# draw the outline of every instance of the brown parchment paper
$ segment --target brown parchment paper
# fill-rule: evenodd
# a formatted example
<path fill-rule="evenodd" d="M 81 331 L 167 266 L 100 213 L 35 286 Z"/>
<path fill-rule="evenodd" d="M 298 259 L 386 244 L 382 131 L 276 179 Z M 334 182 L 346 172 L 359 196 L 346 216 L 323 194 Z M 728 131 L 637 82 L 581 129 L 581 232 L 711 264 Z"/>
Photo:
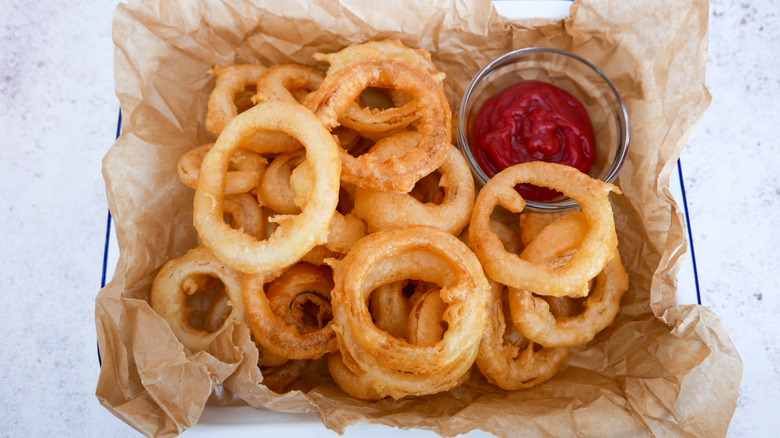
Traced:
<path fill-rule="evenodd" d="M 239 404 L 290 412 L 317 412 L 326 426 L 340 432 L 353 423 L 374 422 L 405 428 L 425 428 L 449 437 L 478 428 L 500 436 L 724 436 L 736 405 L 742 371 L 741 359 L 716 315 L 702 306 L 675 306 L 676 276 L 685 253 L 683 218 L 669 191 L 669 179 L 678 157 L 711 100 L 705 85 L 708 2 L 579 0 L 572 4 L 570 19 L 509 21 L 496 13 L 489 1 L 350 1 L 132 0 L 117 7 L 113 27 L 116 89 L 123 115 L 123 133 L 104 159 L 103 170 L 120 250 L 115 277 L 96 297 L 96 322 L 102 365 L 96 393 L 105 408 L 147 436 L 174 436 L 195 423 L 206 403 Z M 186 150 L 214 139 L 205 128 L 206 103 L 215 79 L 207 72 L 212 66 L 248 62 L 313 64 L 312 53 L 337 50 L 350 43 L 385 38 L 399 39 L 409 46 L 428 48 L 438 66 L 465 88 L 472 76 L 491 59 L 512 49 L 530 46 L 554 47 L 575 52 L 598 66 L 612 79 L 627 103 L 631 124 L 631 150 L 618 182 L 625 195 L 613 197 L 621 253 L 632 282 L 616 322 L 587 345 L 573 349 L 571 358 L 555 378 L 529 390 L 506 392 L 488 384 L 478 375 L 465 385 L 443 394 L 395 401 L 364 402 L 345 395 L 330 381 L 317 379 L 317 367 L 291 391 L 281 396 L 266 390 L 256 366 L 257 354 L 245 325 L 234 325 L 220 335 L 208 350 L 193 354 L 185 349 L 147 303 L 151 282 L 161 265 L 198 244 L 192 221 L 193 191 L 179 182 L 174 164 Z"/>

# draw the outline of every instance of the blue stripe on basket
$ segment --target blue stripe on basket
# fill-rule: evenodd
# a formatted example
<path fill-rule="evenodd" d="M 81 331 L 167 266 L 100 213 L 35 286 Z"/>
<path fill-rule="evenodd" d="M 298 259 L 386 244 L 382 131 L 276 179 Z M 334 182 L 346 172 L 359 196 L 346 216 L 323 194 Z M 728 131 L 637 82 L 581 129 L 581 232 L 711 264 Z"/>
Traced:
<path fill-rule="evenodd" d="M 107 220 L 105 240 L 103 264 L 102 268 L 101 289 L 106 286 L 107 275 L 108 253 L 109 251 L 112 217 L 110 210 L 107 213 Z M 118 115 L 118 120 L 116 134 L 116 139 L 121 135 L 122 119 L 121 108 Z M 99 366 L 102 366 L 102 360 L 98 343 L 97 348 Z"/>
<path fill-rule="evenodd" d="M 698 304 L 702 304 L 699 284 L 697 267 L 694 247 L 692 235 L 690 218 L 682 169 L 681 159 L 678 159 L 677 165 L 681 188 L 682 198 L 687 230 L 693 268 L 694 278 L 697 300 Z"/>
<path fill-rule="evenodd" d="M 111 214 L 109 209 L 107 216 L 107 220 L 105 241 L 104 252 L 103 264 L 102 271 L 101 288 L 105 287 L 106 283 L 107 267 L 107 263 L 109 250 L 110 234 L 112 218 Z"/>

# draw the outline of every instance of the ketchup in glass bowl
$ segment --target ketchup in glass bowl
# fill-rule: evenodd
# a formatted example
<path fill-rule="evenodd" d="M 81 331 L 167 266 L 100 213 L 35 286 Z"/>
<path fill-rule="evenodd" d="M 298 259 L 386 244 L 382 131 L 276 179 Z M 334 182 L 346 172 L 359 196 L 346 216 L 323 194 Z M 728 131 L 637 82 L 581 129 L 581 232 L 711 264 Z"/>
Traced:
<path fill-rule="evenodd" d="M 459 145 L 470 165 L 478 185 L 482 185 L 498 172 L 515 164 L 530 161 L 544 161 L 565 164 L 607 182 L 613 182 L 619 173 L 628 151 L 629 141 L 629 122 L 626 107 L 615 87 L 604 74 L 586 60 L 565 51 L 543 48 L 526 48 L 507 53 L 488 64 L 475 76 L 464 94 L 459 111 Z M 574 201 L 553 190 L 522 183 L 517 189 L 527 202 L 527 209 L 534 211 L 564 211 L 578 206 Z"/>

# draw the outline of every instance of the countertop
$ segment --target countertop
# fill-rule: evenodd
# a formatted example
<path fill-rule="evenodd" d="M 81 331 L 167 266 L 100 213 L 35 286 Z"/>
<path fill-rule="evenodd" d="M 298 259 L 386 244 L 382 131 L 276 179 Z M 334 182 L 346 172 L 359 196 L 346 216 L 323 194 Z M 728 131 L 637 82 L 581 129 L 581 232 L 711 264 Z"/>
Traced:
<path fill-rule="evenodd" d="M 0 436 L 139 436 L 136 432 L 101 406 L 94 394 L 99 371 L 94 320 L 94 299 L 100 287 L 108 208 L 100 161 L 115 139 L 119 103 L 114 91 L 111 21 L 116 3 L 109 1 L 6 1 L 0 11 L 0 103 L 0 127 L 5 134 L 0 170 L 2 241 L 0 256 L 5 314 L 0 319 L 1 381 Z M 714 0 L 710 2 L 710 37 L 707 84 L 714 100 L 681 157 L 702 304 L 712 309 L 721 319 L 745 363 L 740 398 L 728 433 L 732 437 L 776 436 L 780 420 L 774 409 L 780 393 L 780 344 L 775 323 L 780 312 L 780 259 L 777 255 L 780 233 L 774 223 L 780 215 L 780 124 L 777 113 L 780 90 L 780 4 L 773 0 L 752 1 Z"/>

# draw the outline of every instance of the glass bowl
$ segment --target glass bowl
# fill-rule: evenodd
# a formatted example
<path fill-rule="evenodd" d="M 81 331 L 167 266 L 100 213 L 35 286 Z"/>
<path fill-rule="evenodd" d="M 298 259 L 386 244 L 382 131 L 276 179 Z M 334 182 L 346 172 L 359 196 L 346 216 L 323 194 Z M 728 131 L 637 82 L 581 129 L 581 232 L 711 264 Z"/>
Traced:
<path fill-rule="evenodd" d="M 533 47 L 516 50 L 501 56 L 484 67 L 473 79 L 466 90 L 460 103 L 458 128 L 459 146 L 470 166 L 479 188 L 490 179 L 476 160 L 472 150 L 472 129 L 477 115 L 485 101 L 507 87 L 521 81 L 533 80 L 547 82 L 566 91 L 575 97 L 584 105 L 593 126 L 595 140 L 596 160 L 588 173 L 592 177 L 611 183 L 617 178 L 628 152 L 630 136 L 629 119 L 626 107 L 616 88 L 602 72 L 587 60 L 571 53 L 555 49 Z M 551 212 L 564 211 L 577 207 L 576 202 L 564 196 L 548 201 L 536 201 L 526 200 L 528 210 L 540 212 Z"/>

